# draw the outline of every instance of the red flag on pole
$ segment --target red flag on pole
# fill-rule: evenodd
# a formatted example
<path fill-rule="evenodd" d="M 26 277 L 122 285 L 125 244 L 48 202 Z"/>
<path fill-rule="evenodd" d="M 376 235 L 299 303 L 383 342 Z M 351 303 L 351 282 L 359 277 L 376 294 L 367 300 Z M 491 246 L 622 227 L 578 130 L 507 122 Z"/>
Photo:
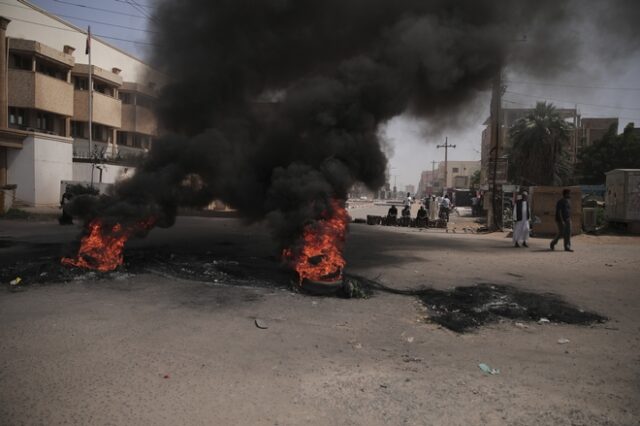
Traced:
<path fill-rule="evenodd" d="M 91 42 L 91 34 L 90 25 L 88 28 L 88 32 L 86 41 L 86 45 L 85 54 L 90 54 Z"/>

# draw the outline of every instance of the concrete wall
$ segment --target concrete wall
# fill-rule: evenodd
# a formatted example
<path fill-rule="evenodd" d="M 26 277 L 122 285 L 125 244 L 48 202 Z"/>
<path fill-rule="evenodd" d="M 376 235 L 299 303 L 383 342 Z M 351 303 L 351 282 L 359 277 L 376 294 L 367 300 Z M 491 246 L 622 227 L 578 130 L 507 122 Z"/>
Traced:
<path fill-rule="evenodd" d="M 135 172 L 135 168 L 108 164 L 97 164 L 94 170 L 94 174 L 93 181 L 96 183 L 112 184 L 124 179 L 130 178 Z M 92 164 L 90 163 L 73 162 L 73 181 L 90 182 L 91 180 L 91 174 Z M 100 171 L 98 167 L 102 167 L 102 181 L 100 181 Z"/>
<path fill-rule="evenodd" d="M 66 116 L 71 116 L 73 113 L 73 86 L 65 81 L 32 71 L 26 70 L 9 69 L 8 78 L 8 90 L 9 105 L 12 106 L 26 108 L 33 108 Z"/>
<path fill-rule="evenodd" d="M 157 134 L 157 120 L 153 112 L 148 108 L 130 104 L 122 104 L 122 117 L 121 130 L 124 131 L 143 134 L 152 136 Z"/>
<path fill-rule="evenodd" d="M 71 139 L 67 138 L 39 134 L 35 133 L 26 137 L 23 143 L 23 148 L 19 150 L 8 150 L 8 179 L 9 183 L 17 184 L 16 199 L 30 205 L 38 206 L 59 205 L 59 189 L 61 180 L 70 180 L 72 176 L 72 169 L 71 165 L 72 153 Z"/>
<path fill-rule="evenodd" d="M 7 182 L 10 184 L 16 184 L 16 200 L 31 205 L 35 205 L 35 147 L 34 138 L 30 136 L 24 139 L 22 149 L 7 149 Z"/>
<path fill-rule="evenodd" d="M 93 92 L 93 122 L 113 127 L 119 128 L 121 124 L 121 101 L 98 92 Z M 78 90 L 74 90 L 74 106 L 73 119 L 79 121 L 88 121 L 89 114 L 88 109 L 88 91 Z"/>
<path fill-rule="evenodd" d="M 68 180 L 72 178 L 72 141 L 69 137 L 64 140 L 57 141 L 53 139 L 45 139 L 35 136 L 35 174 L 36 188 L 35 189 L 36 199 L 35 205 L 59 205 L 59 188 L 61 180 Z"/>

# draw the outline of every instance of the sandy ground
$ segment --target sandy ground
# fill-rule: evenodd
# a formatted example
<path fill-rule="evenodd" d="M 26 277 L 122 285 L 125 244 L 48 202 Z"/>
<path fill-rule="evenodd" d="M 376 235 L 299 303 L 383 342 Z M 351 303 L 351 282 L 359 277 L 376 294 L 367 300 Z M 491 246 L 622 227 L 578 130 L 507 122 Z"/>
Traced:
<path fill-rule="evenodd" d="M 77 280 L 62 284 L 27 285 L 21 293 L 0 289 L 0 424 L 155 425 L 375 425 L 382 424 L 439 425 L 635 425 L 640 423 L 640 238 L 575 236 L 575 254 L 548 250 L 548 240 L 532 239 L 529 249 L 514 249 L 505 234 L 482 235 L 372 226 L 352 224 L 346 251 L 349 272 L 372 278 L 397 289 L 430 286 L 441 289 L 481 283 L 507 284 L 532 291 L 557 293 L 576 305 L 609 317 L 611 321 L 589 327 L 530 323 L 520 327 L 509 321 L 460 335 L 429 322 L 424 306 L 412 297 L 381 293 L 365 300 L 310 297 L 281 288 L 215 285 L 148 274 L 120 277 L 111 281 Z M 146 240 L 133 242 L 135 248 L 209 252 L 211 257 L 272 259 L 274 246 L 261 226 L 244 227 L 234 219 L 180 218 L 174 228 L 154 231 Z M 78 231 L 76 227 L 59 227 L 53 222 L 0 221 L 0 238 L 22 243 L 0 249 L 0 266 L 26 256 L 57 256 Z M 501 370 L 499 375 L 486 375 L 477 367 L 481 361 Z M 268 325 L 268 330 L 255 327 L 256 317 Z M 556 343 L 562 337 L 571 340 L 566 344 Z"/>

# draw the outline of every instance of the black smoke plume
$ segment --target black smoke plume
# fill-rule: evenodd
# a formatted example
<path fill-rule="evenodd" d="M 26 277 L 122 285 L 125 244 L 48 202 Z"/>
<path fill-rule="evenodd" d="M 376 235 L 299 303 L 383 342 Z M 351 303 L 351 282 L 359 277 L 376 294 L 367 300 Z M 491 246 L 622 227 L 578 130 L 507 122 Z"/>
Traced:
<path fill-rule="evenodd" d="M 344 199 L 350 186 L 359 181 L 374 189 L 384 184 L 387 164 L 379 140 L 379 125 L 403 113 L 436 120 L 459 113 L 464 104 L 489 87 L 494 76 L 507 66 L 537 74 L 556 72 L 572 62 L 580 40 L 573 30 L 576 4 L 561 0 L 184 0 L 160 2 L 153 16 L 153 64 L 169 77 L 158 102 L 158 112 L 165 135 L 155 142 L 146 161 L 133 178 L 118 185 L 114 199 L 75 211 L 83 214 L 123 217 L 157 214 L 162 226 L 172 225 L 178 205 L 203 206 L 215 199 L 222 199 L 250 221 L 267 219 L 282 245 L 289 245 L 307 222 L 318 218 L 329 206 L 330 197 Z"/>

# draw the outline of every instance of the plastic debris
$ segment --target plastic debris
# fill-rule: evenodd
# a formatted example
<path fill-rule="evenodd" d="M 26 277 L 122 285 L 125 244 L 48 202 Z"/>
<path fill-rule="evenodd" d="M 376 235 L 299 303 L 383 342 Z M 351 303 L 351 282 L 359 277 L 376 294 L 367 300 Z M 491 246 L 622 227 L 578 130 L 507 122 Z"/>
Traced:
<path fill-rule="evenodd" d="M 560 344 L 566 344 L 570 342 L 570 340 L 565 338 L 562 338 L 558 339 L 557 343 Z"/>
<path fill-rule="evenodd" d="M 268 326 L 265 321 L 264 321 L 260 319 L 255 319 L 255 324 L 257 328 L 262 329 L 268 329 Z"/>
<path fill-rule="evenodd" d="M 529 327 L 524 324 L 525 323 L 519 322 L 515 322 L 515 326 L 521 328 L 527 328 Z"/>
<path fill-rule="evenodd" d="M 407 339 L 406 339 L 408 343 L 412 343 L 414 341 L 414 337 L 407 337 Z"/>
<path fill-rule="evenodd" d="M 539 324 L 550 323 L 550 320 L 547 318 L 543 318 L 545 317 L 541 318 L 540 318 L 538 322 Z"/>
<path fill-rule="evenodd" d="M 484 363 L 479 363 L 478 366 L 484 373 L 493 375 L 500 374 L 500 370 L 498 369 L 491 368 L 491 367 Z"/>
<path fill-rule="evenodd" d="M 19 285 L 22 281 L 22 278 L 18 276 L 18 277 L 14 278 L 16 279 L 11 280 L 9 284 L 13 286 Z"/>

